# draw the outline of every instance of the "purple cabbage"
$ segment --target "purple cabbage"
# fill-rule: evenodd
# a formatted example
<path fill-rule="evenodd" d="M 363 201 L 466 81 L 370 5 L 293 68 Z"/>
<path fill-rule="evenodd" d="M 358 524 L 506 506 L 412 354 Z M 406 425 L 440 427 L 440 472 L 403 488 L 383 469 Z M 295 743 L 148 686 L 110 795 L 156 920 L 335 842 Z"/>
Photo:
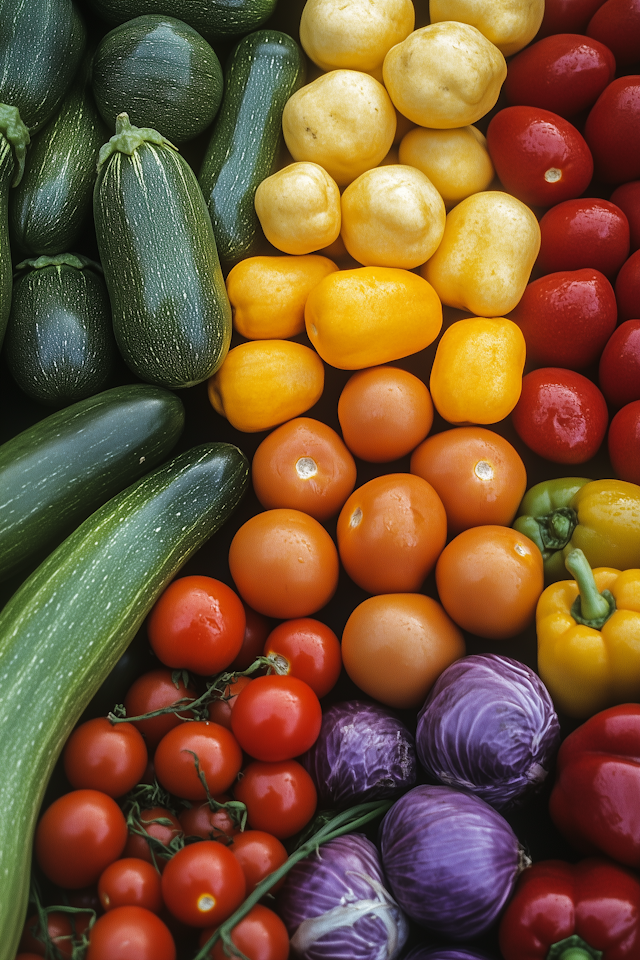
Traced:
<path fill-rule="evenodd" d="M 446 786 L 419 785 L 405 794 L 387 812 L 380 826 L 380 844 L 382 864 L 393 895 L 407 915 L 421 925 L 455 941 L 468 940 L 480 935 L 491 927 L 511 894 L 517 877 L 528 861 L 510 825 L 494 808 L 475 796 Z"/>
<path fill-rule="evenodd" d="M 422 945 L 418 945 L 403 957 L 403 960 L 488 960 L 486 955 L 460 947 L 429 947 Z"/>
<path fill-rule="evenodd" d="M 469 655 L 457 661 L 444 670 L 434 685 L 418 715 L 416 746 L 419 762 L 435 781 L 473 793 L 499 810 L 517 806 L 528 794 L 541 786 L 555 757 L 560 741 L 560 726 L 550 695 L 536 673 L 524 664 L 508 657 L 491 654 Z"/>
<path fill-rule="evenodd" d="M 415 785 L 417 765 L 414 738 L 406 726 L 388 709 L 379 705 L 356 700 L 334 704 L 323 715 L 321 731 L 314 745 L 300 760 L 315 782 L 321 804 L 332 806 L 343 806 L 378 799 L 393 799 Z"/>
<path fill-rule="evenodd" d="M 396 960 L 408 937 L 408 921 L 387 890 L 378 852 L 374 844 L 362 834 L 352 833 L 330 840 L 318 848 L 317 852 L 293 865 L 278 896 L 278 911 L 288 929 L 293 953 L 305 960 Z"/>

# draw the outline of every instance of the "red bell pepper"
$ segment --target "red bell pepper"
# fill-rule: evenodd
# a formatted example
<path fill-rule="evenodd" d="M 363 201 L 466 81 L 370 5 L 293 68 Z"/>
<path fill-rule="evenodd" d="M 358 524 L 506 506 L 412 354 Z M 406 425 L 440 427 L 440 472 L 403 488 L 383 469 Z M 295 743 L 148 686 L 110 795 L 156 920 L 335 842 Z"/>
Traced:
<path fill-rule="evenodd" d="M 500 923 L 499 941 L 504 960 L 631 960 L 640 957 L 640 881 L 627 869 L 602 858 L 589 858 L 574 865 L 557 860 L 539 862 L 523 871 Z"/>

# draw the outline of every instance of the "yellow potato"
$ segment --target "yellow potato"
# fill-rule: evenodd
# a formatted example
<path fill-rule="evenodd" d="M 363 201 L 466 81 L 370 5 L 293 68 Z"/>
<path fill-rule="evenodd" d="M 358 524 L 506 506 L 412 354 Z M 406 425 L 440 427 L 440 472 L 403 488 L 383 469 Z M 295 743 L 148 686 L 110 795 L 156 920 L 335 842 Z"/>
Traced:
<path fill-rule="evenodd" d="M 429 178 L 444 200 L 447 209 L 472 194 L 486 189 L 494 178 L 494 169 L 486 144 L 486 137 L 475 127 L 470 125 L 459 128 L 437 130 L 431 128 L 415 127 L 404 136 L 400 144 L 398 154 L 400 163 L 407 164 L 420 170 Z"/>
<path fill-rule="evenodd" d="M 278 171 L 260 183 L 255 194 L 255 208 L 266 238 L 272 245 L 288 254 L 307 254 L 333 243 L 340 234 L 341 220 L 340 192 L 336 183 L 321 165 L 309 162 L 295 162 Z"/>
<path fill-rule="evenodd" d="M 527 45 L 536 35 L 541 24 L 544 13 L 544 0 L 430 0 L 429 8 L 431 22 L 458 21 L 473 25 L 488 39 L 498 47 L 505 57 L 512 55 Z"/>

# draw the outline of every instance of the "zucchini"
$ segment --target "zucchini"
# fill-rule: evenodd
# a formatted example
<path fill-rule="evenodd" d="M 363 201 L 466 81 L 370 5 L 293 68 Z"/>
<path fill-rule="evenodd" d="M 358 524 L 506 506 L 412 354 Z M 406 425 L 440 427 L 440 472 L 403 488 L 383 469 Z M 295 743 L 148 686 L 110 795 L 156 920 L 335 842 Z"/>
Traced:
<path fill-rule="evenodd" d="M 106 23 L 118 24 L 144 14 L 153 13 L 162 13 L 184 21 L 195 29 L 210 42 L 218 42 L 237 37 L 261 27 L 273 13 L 276 7 L 277 0 L 186 0 L 102 0 L 90 0 L 90 5 Z"/>
<path fill-rule="evenodd" d="M 244 37 L 232 51 L 225 72 L 225 90 L 222 103 L 201 166 L 198 179 L 210 213 L 221 263 L 225 272 L 242 259 L 259 253 L 266 243 L 254 206 L 255 192 L 260 182 L 274 172 L 282 142 L 282 113 L 287 100 L 304 83 L 305 63 L 301 48 L 289 35 L 275 30 L 261 30 Z"/>
<path fill-rule="evenodd" d="M 78 527 L 34 572 L 15 593 L 0 614 L 0 768 L 3 774 L 0 783 L 0 956 L 5 960 L 15 956 L 27 908 L 33 834 L 46 785 L 61 749 L 81 713 L 135 635 L 156 599 L 188 558 L 221 526 L 237 505 L 248 483 L 248 461 L 239 449 L 229 444 L 213 443 L 193 448 L 155 471 L 113 498 Z"/>
<path fill-rule="evenodd" d="M 0 445 L 0 581 L 12 574 L 34 556 L 44 556 L 81 521 L 115 494 L 163 461 L 178 441 L 184 426 L 184 407 L 179 397 L 169 391 L 143 384 L 134 384 L 114 388 L 52 414 Z"/>
<path fill-rule="evenodd" d="M 114 128 L 117 115 L 126 110 L 132 124 L 155 128 L 172 142 L 181 143 L 201 134 L 213 121 L 222 100 L 223 76 L 218 57 L 207 41 L 189 25 L 175 18 L 154 14 L 137 17 L 117 27 L 102 38 L 93 57 L 92 88 L 98 110 L 110 130 Z"/>
<path fill-rule="evenodd" d="M 117 351 L 112 329 L 110 303 L 100 267 L 87 258 L 70 254 L 62 254 L 55 257 L 43 257 L 22 262 L 16 269 L 20 272 L 14 282 L 10 317 L 5 338 L 5 354 L 9 370 L 20 389 L 32 399 L 53 406 L 63 406 L 90 396 L 104 389 L 115 369 Z"/>
<path fill-rule="evenodd" d="M 221 365 L 229 349 L 232 325 L 231 310 L 216 248 L 210 217 L 193 171 L 172 145 L 154 129 L 132 127 L 125 113 L 118 116 L 115 135 L 101 150 L 94 196 L 94 218 L 98 248 L 111 303 L 115 339 L 126 364 L 142 380 L 175 389 L 190 387 L 209 378 Z"/>
<path fill-rule="evenodd" d="M 79 67 L 87 42 L 86 29 L 73 0 L 0 0 L 0 102 L 17 108 L 23 122 L 31 133 L 41 128 L 53 115 L 70 85 Z"/>

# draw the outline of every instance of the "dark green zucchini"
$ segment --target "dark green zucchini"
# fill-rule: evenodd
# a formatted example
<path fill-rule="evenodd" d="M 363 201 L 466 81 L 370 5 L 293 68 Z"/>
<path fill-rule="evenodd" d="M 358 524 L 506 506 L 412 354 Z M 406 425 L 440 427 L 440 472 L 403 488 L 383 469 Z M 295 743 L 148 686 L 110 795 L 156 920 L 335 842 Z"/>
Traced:
<path fill-rule="evenodd" d="M 115 369 L 117 351 L 112 328 L 110 302 L 100 267 L 87 258 L 71 254 L 62 254 L 55 257 L 43 257 L 24 261 L 16 267 L 19 272 L 14 281 L 11 310 L 5 337 L 5 354 L 9 370 L 20 389 L 34 400 L 55 407 L 64 406 L 97 393 L 105 388 Z"/>
<path fill-rule="evenodd" d="M 10 238 L 13 247 L 25 256 L 56 255 L 76 248 L 86 226 L 92 219 L 92 199 L 99 150 L 109 135 L 96 109 L 88 82 L 88 71 L 81 71 L 53 118 L 33 139 L 26 158 L 24 175 L 10 197 Z"/>
<path fill-rule="evenodd" d="M 273 30 L 261 30 L 244 37 L 235 47 L 225 69 L 225 90 L 222 104 L 211 135 L 198 177 L 210 213 L 222 266 L 225 272 L 242 259 L 260 252 L 265 242 L 254 205 L 255 192 L 260 182 L 274 172 L 282 141 L 282 113 L 287 100 L 303 84 L 305 71 L 304 56 L 298 44 L 289 35 Z"/>
<path fill-rule="evenodd" d="M 25 581 L 0 613 L 0 731 L 0 811 L 0 939 L 2 960 L 14 958 L 24 922 L 28 897 L 32 840 L 41 801 L 58 755 L 81 713 L 137 632 L 156 599 L 185 562 L 228 518 L 247 488 L 248 461 L 238 448 L 228 444 L 206 444 L 191 450 L 159 468 L 106 503 L 70 535 Z"/>
<path fill-rule="evenodd" d="M 172 145 L 155 130 L 131 126 L 125 113 L 118 117 L 115 136 L 102 148 L 94 197 L 94 219 L 99 252 L 112 307 L 113 324 L 117 344 L 126 363 L 140 379 L 175 389 L 189 387 L 207 379 L 220 367 L 228 351 L 231 334 L 231 313 L 209 214 L 193 171 Z"/>
<path fill-rule="evenodd" d="M 155 128 L 172 142 L 181 143 L 201 134 L 213 121 L 222 100 L 223 80 L 222 69 L 216 53 L 205 39 L 189 25 L 174 18 L 153 13 L 130 20 L 106 34 L 100 42 L 93 57 L 92 88 L 97 106 L 110 131 L 114 129 L 117 115 L 126 111 L 133 125 Z"/>
<path fill-rule="evenodd" d="M 0 580 L 12 575 L 34 557 L 43 556 L 96 508 L 165 459 L 177 442 L 183 430 L 185 417 L 183 404 L 176 394 L 150 385 L 134 384 L 110 389 L 50 415 L 0 446 Z"/>
<path fill-rule="evenodd" d="M 275 10 L 277 0 L 194 0 L 137 0 L 90 0 L 90 5 L 107 23 L 118 24 L 144 14 L 153 13 L 160 13 L 171 16 L 186 22 L 211 42 L 215 42 L 236 37 L 257 29 L 265 23 Z"/>
<path fill-rule="evenodd" d="M 10 312 L 12 291 L 12 264 L 9 233 L 9 195 L 11 187 L 17 183 L 22 175 L 26 150 L 30 140 L 29 134 L 19 115 L 17 108 L 0 103 L 0 348 L 2 345 Z"/>
<path fill-rule="evenodd" d="M 73 0 L 0 0 L 0 102 L 16 107 L 30 134 L 39 129 L 52 117 L 78 70 L 86 44 L 86 29 Z"/>

